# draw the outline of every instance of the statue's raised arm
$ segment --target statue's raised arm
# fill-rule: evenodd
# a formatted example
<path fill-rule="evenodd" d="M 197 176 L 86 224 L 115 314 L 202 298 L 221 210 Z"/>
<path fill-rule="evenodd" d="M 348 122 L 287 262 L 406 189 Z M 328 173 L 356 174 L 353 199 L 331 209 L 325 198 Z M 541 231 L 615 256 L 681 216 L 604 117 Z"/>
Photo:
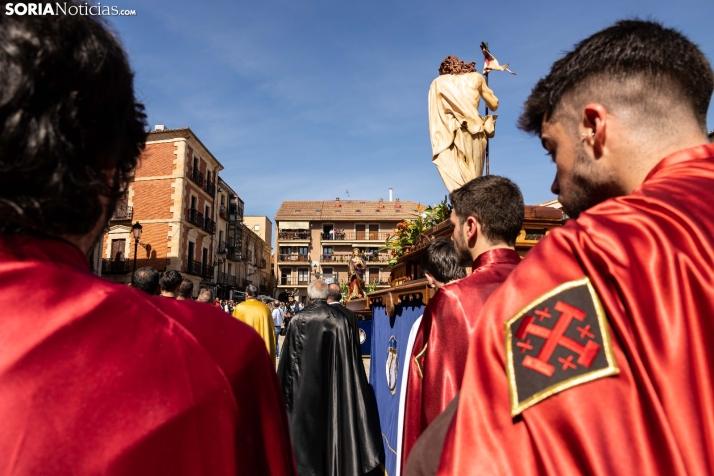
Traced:
<path fill-rule="evenodd" d="M 494 136 L 496 116 L 488 115 L 484 118 L 478 112 L 481 97 L 494 112 L 498 107 L 498 100 L 481 75 L 475 70 L 475 63 L 468 64 L 454 56 L 448 56 L 442 63 L 439 69 L 440 75 L 432 82 L 429 92 L 429 123 L 432 148 L 432 160 L 436 166 L 449 192 L 482 175 L 487 138 Z"/>

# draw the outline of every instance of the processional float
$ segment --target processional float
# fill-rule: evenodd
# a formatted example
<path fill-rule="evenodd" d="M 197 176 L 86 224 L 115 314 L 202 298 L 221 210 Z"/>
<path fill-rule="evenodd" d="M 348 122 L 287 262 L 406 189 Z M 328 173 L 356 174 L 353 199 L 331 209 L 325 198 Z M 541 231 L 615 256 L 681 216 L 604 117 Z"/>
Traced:
<path fill-rule="evenodd" d="M 372 318 L 371 322 L 363 320 L 359 325 L 371 324 L 370 379 L 377 400 L 386 458 L 385 466 L 386 474 L 394 474 L 397 467 L 398 423 L 401 370 L 405 368 L 405 346 L 412 326 L 433 294 L 421 270 L 421 257 L 429 242 L 440 237 L 451 238 L 454 226 L 446 220 L 417 237 L 411 248 L 398 258 L 391 270 L 390 287 L 367 294 L 365 299 L 351 299 L 346 305 L 358 314 Z M 504 71 L 515 75 L 507 63 L 502 66 L 489 50 L 488 43 L 480 43 L 485 65 L 481 74 L 477 71 L 474 62 L 467 63 L 454 56 L 446 56 L 439 69 L 439 75 L 431 84 L 428 95 L 429 126 L 432 149 L 432 160 L 449 192 L 490 171 L 489 140 L 494 137 L 498 115 L 488 113 L 498 109 L 498 99 L 488 85 L 489 72 Z M 559 209 L 526 205 L 524 225 L 515 247 L 522 256 L 554 227 L 562 225 L 563 214 Z M 482 117 L 478 110 L 482 99 L 485 104 L 485 113 Z"/>

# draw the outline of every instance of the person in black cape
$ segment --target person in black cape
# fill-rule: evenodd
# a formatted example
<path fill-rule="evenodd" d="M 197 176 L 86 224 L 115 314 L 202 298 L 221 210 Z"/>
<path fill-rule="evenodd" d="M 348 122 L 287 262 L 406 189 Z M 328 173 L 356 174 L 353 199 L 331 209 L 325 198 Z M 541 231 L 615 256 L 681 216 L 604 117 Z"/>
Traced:
<path fill-rule="evenodd" d="M 346 476 L 371 474 L 383 474 L 384 453 L 375 398 L 366 376 L 358 346 L 355 342 L 354 324 L 337 308 L 327 304 L 328 286 L 323 280 L 315 280 L 308 287 L 309 305 L 294 317 L 285 337 L 278 368 L 278 375 L 284 394 L 295 458 L 300 476 Z"/>

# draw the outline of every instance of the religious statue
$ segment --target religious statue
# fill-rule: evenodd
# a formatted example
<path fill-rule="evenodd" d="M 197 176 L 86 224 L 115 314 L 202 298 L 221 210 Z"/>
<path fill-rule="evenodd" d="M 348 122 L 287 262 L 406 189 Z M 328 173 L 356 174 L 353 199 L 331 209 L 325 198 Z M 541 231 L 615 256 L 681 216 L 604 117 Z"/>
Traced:
<path fill-rule="evenodd" d="M 488 86 L 483 76 L 477 72 L 473 62 L 468 64 L 454 56 L 447 56 L 440 66 L 439 71 L 440 75 L 431 84 L 428 98 L 430 135 L 432 147 L 432 160 L 449 192 L 482 175 L 487 139 L 494 136 L 497 115 L 480 116 L 478 110 L 480 99 L 484 100 L 489 109 L 495 111 L 498 107 L 498 100 Z"/>
<path fill-rule="evenodd" d="M 349 275 L 348 300 L 355 298 L 360 298 L 364 297 L 364 275 L 366 267 L 365 262 L 360 253 L 360 249 L 355 247 L 353 250 L 353 255 L 348 262 L 349 268 Z"/>

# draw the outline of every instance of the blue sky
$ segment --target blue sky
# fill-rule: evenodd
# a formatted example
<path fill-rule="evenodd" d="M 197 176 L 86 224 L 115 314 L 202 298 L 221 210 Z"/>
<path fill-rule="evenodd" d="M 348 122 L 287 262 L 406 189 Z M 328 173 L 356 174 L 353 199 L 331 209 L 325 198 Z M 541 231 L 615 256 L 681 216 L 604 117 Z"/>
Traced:
<path fill-rule="evenodd" d="M 137 9 L 137 17 L 111 18 L 135 68 L 137 94 L 146 105 L 150 125 L 189 126 L 224 166 L 223 177 L 245 201 L 247 214 L 274 216 L 282 200 L 369 199 L 388 198 L 388 187 L 394 188 L 395 197 L 430 204 L 440 201 L 447 192 L 431 160 L 427 112 L 427 91 L 444 56 L 453 54 L 482 66 L 479 42 L 485 40 L 501 63 L 509 62 L 517 77 L 502 73 L 490 74 L 490 85 L 500 100 L 496 137 L 491 141 L 491 173 L 510 177 L 522 188 L 526 203 L 533 204 L 553 198 L 549 190 L 555 170 L 536 139 L 521 132 L 515 126 L 522 105 L 532 86 L 572 44 L 619 19 L 633 17 L 652 18 L 685 32 L 714 62 L 714 3 L 710 0 L 651 1 L 603 0 L 598 2 L 556 1 L 432 2 L 417 0 L 343 2 L 339 0 L 327 1 L 156 1 L 115 0 L 120 9 Z M 710 108 L 708 127 L 714 128 L 714 114 Z"/>

